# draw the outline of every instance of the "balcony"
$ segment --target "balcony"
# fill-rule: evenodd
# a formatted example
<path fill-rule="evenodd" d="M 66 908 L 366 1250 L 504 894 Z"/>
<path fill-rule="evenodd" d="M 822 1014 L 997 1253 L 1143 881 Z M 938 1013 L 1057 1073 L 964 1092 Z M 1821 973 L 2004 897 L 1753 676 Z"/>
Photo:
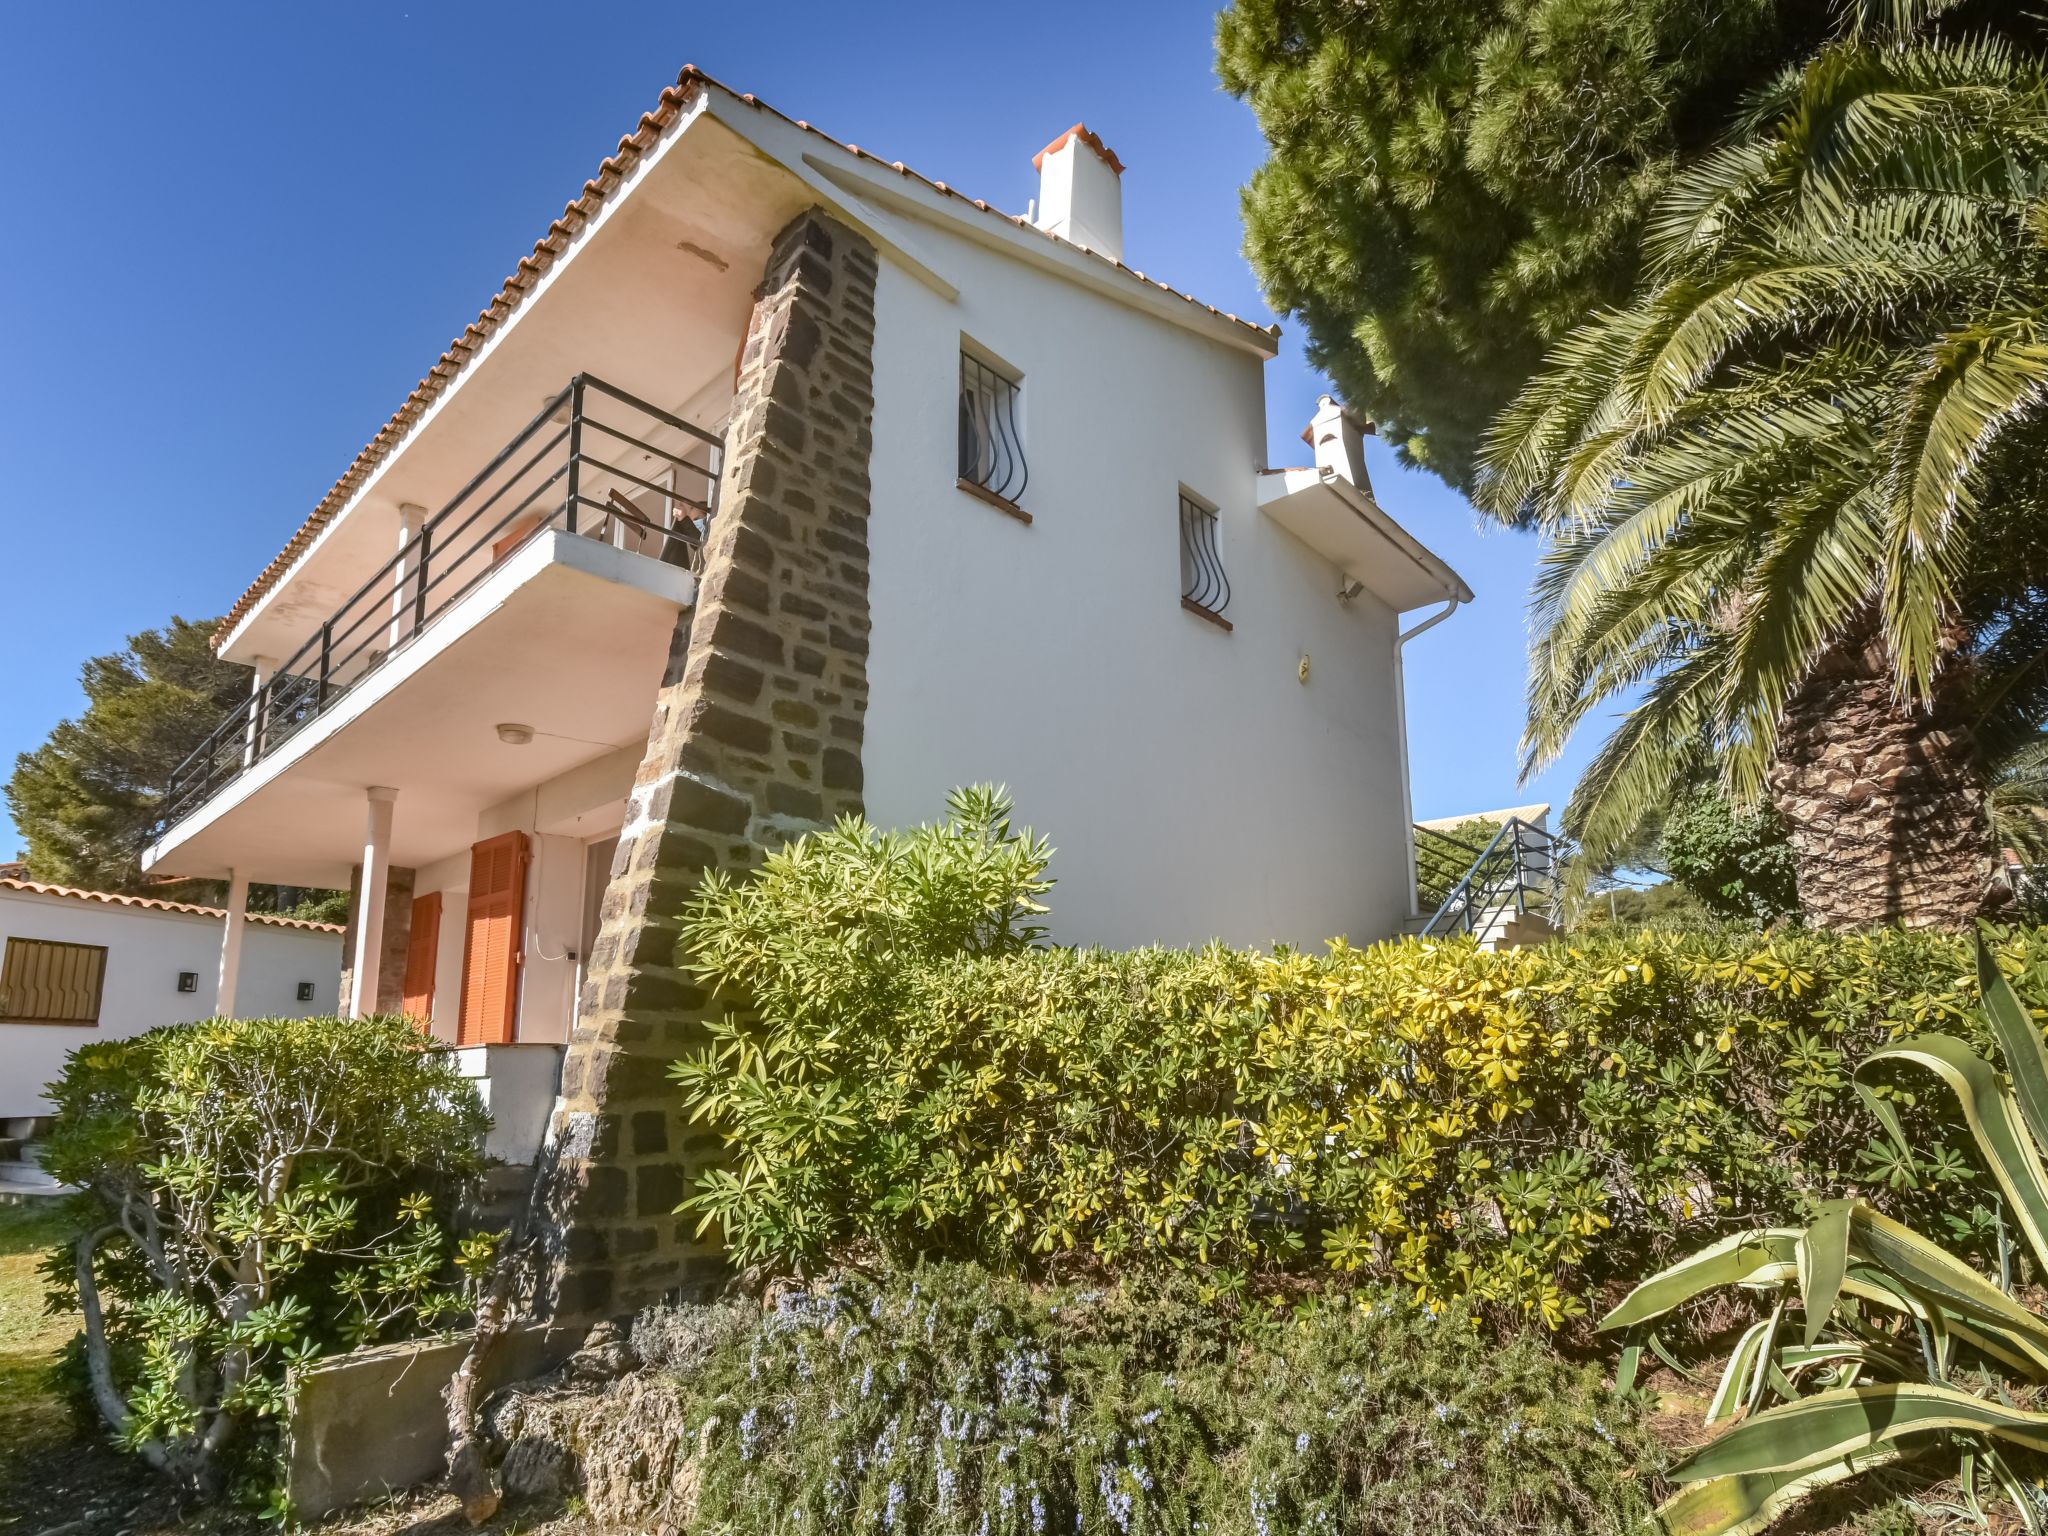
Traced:
<path fill-rule="evenodd" d="M 504 619 L 511 593 L 545 584 L 574 586 L 574 577 L 609 579 L 652 599 L 653 619 L 690 598 L 716 496 L 723 444 L 713 434 L 589 375 L 578 375 L 438 512 L 406 530 L 395 553 L 318 627 L 172 774 L 152 841 L 158 854 L 177 829 L 242 779 L 304 747 L 320 722 L 358 714 L 367 694 L 393 692 L 493 616 L 506 631 L 482 649 L 511 662 L 514 647 L 533 645 L 535 624 L 559 630 L 565 618 L 563 601 L 533 606 L 527 622 Z M 613 619 L 630 620 L 631 598 Z"/>

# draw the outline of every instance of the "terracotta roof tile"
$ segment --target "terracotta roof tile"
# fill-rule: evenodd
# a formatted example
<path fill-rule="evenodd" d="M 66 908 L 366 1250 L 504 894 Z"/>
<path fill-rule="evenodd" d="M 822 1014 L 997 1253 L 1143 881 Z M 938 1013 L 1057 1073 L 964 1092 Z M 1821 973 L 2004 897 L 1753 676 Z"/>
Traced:
<path fill-rule="evenodd" d="M 0 878 L 0 890 L 10 889 L 34 894 L 62 897 L 153 910 L 215 918 L 225 918 L 225 910 L 200 905 L 118 893 L 92 891 L 11 878 Z M 319 933 L 344 934 L 344 926 L 263 913 L 246 913 L 246 921 Z"/>
<path fill-rule="evenodd" d="M 883 162 L 855 145 L 838 141 L 804 120 L 795 119 L 687 65 L 625 138 L 515 269 L 479 316 L 455 339 L 395 413 L 324 496 L 284 548 L 235 602 L 214 637 L 216 645 L 256 606 L 424 414 L 480 346 L 516 310 L 533 284 L 551 268 L 575 233 L 589 223 L 632 168 L 662 139 L 701 89 L 713 89 L 782 120 L 856 157 L 883 165 L 950 198 L 1104 262 L 1137 280 L 1264 337 L 1278 337 L 1278 325 L 1260 326 L 1198 300 L 1098 252 L 1087 251 L 1034 226 L 1021 216 L 1010 215 L 908 169 L 902 162 Z M 1079 132 L 1100 150 L 1100 140 L 1078 125 L 1048 149 Z"/>

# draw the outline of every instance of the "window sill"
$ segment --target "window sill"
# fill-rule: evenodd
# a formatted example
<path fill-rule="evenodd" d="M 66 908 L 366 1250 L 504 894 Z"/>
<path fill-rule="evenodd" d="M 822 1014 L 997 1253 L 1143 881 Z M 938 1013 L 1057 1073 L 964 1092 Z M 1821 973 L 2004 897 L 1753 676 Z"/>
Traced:
<path fill-rule="evenodd" d="M 1187 597 L 1183 596 L 1180 600 L 1183 609 L 1228 632 L 1233 631 L 1234 625 L 1218 613 Z"/>
<path fill-rule="evenodd" d="M 955 480 L 958 489 L 991 506 L 1026 525 L 1033 523 L 1032 515 L 1015 503 L 965 478 Z"/>

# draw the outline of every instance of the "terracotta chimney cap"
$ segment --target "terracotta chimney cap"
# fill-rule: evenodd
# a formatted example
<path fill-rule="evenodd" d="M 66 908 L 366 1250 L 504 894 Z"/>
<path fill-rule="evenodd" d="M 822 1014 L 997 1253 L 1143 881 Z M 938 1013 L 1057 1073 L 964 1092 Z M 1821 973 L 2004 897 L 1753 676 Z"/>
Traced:
<path fill-rule="evenodd" d="M 1082 123 L 1077 123 L 1052 141 L 1033 157 L 1033 167 L 1042 173 L 1044 160 L 1066 146 L 1069 141 L 1077 139 L 1088 147 L 1115 173 L 1120 176 L 1126 167 L 1097 135 Z"/>
<path fill-rule="evenodd" d="M 1342 419 L 1365 436 L 1377 436 L 1376 422 L 1359 415 L 1348 406 L 1336 401 L 1332 396 L 1326 394 L 1319 397 L 1317 414 L 1303 430 L 1300 435 L 1302 442 L 1314 446 L 1314 427 L 1333 407 L 1341 413 Z"/>

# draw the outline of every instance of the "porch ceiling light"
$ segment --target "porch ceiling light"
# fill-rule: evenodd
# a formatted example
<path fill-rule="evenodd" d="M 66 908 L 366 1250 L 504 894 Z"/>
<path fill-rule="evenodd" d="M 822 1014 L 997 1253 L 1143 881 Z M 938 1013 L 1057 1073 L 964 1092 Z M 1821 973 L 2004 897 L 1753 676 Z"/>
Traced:
<path fill-rule="evenodd" d="M 514 746 L 530 744 L 535 734 L 534 728 L 529 725 L 516 723 L 500 723 L 495 727 L 496 733 L 501 742 Z"/>

